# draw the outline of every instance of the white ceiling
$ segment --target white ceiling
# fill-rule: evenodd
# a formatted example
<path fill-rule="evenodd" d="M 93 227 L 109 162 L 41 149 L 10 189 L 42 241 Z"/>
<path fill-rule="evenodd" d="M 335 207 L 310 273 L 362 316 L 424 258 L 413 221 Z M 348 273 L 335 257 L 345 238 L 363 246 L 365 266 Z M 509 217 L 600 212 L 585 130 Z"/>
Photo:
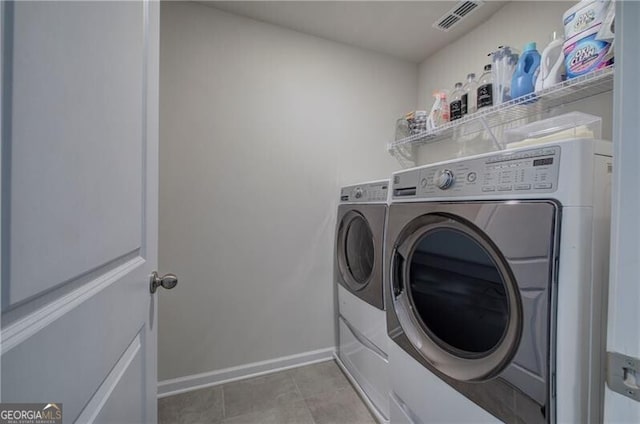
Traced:
<path fill-rule="evenodd" d="M 221 10 L 335 41 L 387 54 L 417 63 L 463 35 L 483 22 L 498 9 L 504 5 L 507 1 L 487 1 L 462 20 L 447 33 L 431 27 L 436 21 L 459 3 L 455 1 L 201 1 L 206 4 Z"/>

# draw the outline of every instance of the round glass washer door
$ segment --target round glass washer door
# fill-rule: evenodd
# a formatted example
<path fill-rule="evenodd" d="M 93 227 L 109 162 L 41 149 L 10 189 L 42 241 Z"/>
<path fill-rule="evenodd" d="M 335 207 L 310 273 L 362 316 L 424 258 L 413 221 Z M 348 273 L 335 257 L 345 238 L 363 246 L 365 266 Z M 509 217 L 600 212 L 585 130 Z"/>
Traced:
<path fill-rule="evenodd" d="M 344 280 L 352 290 L 361 290 L 367 286 L 373 272 L 375 256 L 375 250 L 373 237 L 369 223 L 363 215 L 355 211 L 349 211 L 343 216 L 337 239 L 337 255 L 340 272 Z"/>
<path fill-rule="evenodd" d="M 505 368 L 514 356 L 520 340 L 522 324 L 522 305 L 514 278 L 506 260 L 485 234 L 473 224 L 455 217 L 438 214 L 428 214 L 419 218 L 409 225 L 409 230 L 393 254 L 393 278 L 394 306 L 401 326 L 412 344 L 426 360 L 445 375 L 461 381 L 479 381 L 492 378 Z"/>

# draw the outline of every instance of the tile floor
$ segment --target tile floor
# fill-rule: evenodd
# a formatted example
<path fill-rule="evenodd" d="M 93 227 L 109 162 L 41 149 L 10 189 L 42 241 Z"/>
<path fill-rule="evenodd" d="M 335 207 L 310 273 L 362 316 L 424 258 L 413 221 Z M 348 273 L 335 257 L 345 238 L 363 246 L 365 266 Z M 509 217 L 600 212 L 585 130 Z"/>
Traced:
<path fill-rule="evenodd" d="M 160 399 L 158 403 L 159 424 L 189 424 L 200 423 L 245 424 L 259 423 L 278 424 L 376 424 L 375 420 L 349 382 L 333 360 L 280 372 L 168 397 Z"/>

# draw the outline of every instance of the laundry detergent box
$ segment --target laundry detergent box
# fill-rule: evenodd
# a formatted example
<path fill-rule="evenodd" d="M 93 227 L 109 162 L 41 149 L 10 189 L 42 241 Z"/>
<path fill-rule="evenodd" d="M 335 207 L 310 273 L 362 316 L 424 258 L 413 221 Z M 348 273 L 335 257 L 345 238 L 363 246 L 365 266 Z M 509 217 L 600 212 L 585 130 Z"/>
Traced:
<path fill-rule="evenodd" d="M 607 66 L 613 63 L 612 39 L 600 39 L 598 35 L 609 10 L 610 2 L 601 0 L 583 0 L 564 13 L 565 39 L 563 49 L 567 74 L 568 79 L 576 77 Z"/>
<path fill-rule="evenodd" d="M 610 2 L 609 0 L 584 0 L 579 2 L 564 13 L 563 18 L 565 34 L 565 39 L 568 40 L 600 24 L 605 20 Z"/>
<path fill-rule="evenodd" d="M 571 40 L 567 40 L 564 45 L 563 49 L 565 57 L 565 63 L 567 75 L 567 79 L 575 78 L 590 72 L 613 64 L 614 60 L 611 54 L 612 45 L 607 41 L 597 39 L 599 27 L 596 27 L 586 33 L 583 37 L 579 36 Z"/>

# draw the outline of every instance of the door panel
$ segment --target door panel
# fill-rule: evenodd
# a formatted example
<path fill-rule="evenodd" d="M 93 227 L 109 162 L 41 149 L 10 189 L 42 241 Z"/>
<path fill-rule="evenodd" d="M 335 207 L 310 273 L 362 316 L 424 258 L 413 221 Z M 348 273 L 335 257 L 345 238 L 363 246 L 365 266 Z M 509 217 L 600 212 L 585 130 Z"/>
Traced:
<path fill-rule="evenodd" d="M 23 402 L 30 398 L 35 402 L 64 402 L 64 418 L 76 418 L 105 378 L 140 331 L 147 317 L 149 294 L 143 284 L 136 283 L 135 279 L 145 279 L 141 264 L 128 277 L 118 281 L 77 306 L 4 354 L 2 358 L 2 402 Z M 117 317 L 112 314 L 114 306 L 118 312 Z M 64 394 L 65 399 L 60 399 L 60 394 Z"/>
<path fill-rule="evenodd" d="M 76 422 L 81 423 L 87 422 L 108 423 L 143 423 L 145 418 L 144 401 L 142 394 L 145 390 L 140 385 L 144 370 L 144 350 L 139 333 L 133 341 L 102 384 Z"/>
<path fill-rule="evenodd" d="M 157 157 L 159 5 L 149 1 L 131 2 L 2 2 L 2 375 L 1 394 L 3 402 L 62 402 L 64 422 L 154 422 L 156 418 L 156 300 L 149 292 L 149 277 L 157 264 Z"/>
<path fill-rule="evenodd" d="M 640 335 L 637 328 L 640 321 L 640 285 L 637 280 L 640 273 L 640 226 L 637 221 L 640 210 L 640 198 L 637 194 L 640 181 L 638 170 L 640 155 L 638 111 L 640 107 L 638 75 L 640 67 L 637 42 L 640 36 L 640 2 L 620 1 L 615 3 L 616 23 L 614 100 L 613 151 L 613 172 L 610 273 L 606 350 L 640 359 Z M 613 391 L 607 385 L 605 393 L 604 422 L 631 423 L 640 422 L 640 402 Z M 620 369 L 612 369 L 610 373 L 619 376 L 625 373 Z M 628 388 L 637 394 L 638 389 Z"/>
<path fill-rule="evenodd" d="M 3 307 L 11 306 L 72 280 L 123 255 L 136 251 L 141 245 L 142 152 L 143 148 L 142 113 L 144 43 L 142 2 L 114 4 L 86 2 L 17 2 L 13 8 L 13 55 L 11 67 L 12 101 L 7 118 L 11 131 L 5 162 L 9 164 L 5 195 L 10 206 L 7 229 L 9 240 L 8 282 L 3 298 Z M 64 250 L 59 248 L 60 240 L 65 240 Z"/>

